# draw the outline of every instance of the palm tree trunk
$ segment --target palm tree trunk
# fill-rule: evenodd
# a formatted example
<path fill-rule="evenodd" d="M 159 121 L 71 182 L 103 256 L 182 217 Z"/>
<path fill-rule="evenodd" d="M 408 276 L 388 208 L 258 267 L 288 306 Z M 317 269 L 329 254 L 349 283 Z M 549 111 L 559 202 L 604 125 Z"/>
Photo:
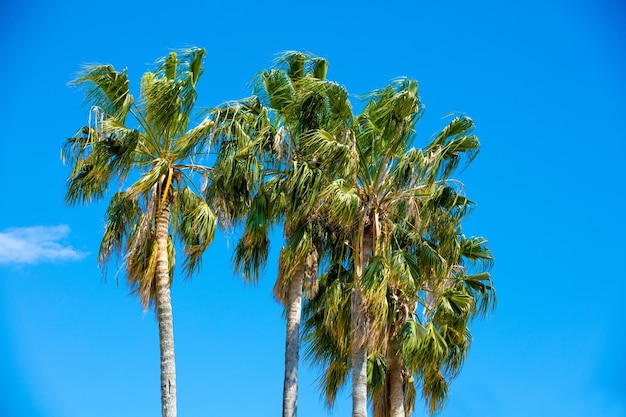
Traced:
<path fill-rule="evenodd" d="M 388 374 L 390 385 L 390 394 L 389 398 L 390 402 L 390 417 L 405 417 L 404 392 L 404 386 L 402 372 L 403 370 L 399 354 L 391 341 L 388 348 L 389 363 Z"/>
<path fill-rule="evenodd" d="M 360 282 L 364 271 L 372 258 L 375 244 L 372 227 L 366 227 L 361 238 L 360 253 L 358 253 L 358 259 L 355 266 L 356 280 L 351 296 L 351 312 L 352 350 L 351 354 L 352 366 L 352 417 L 367 417 L 367 349 L 368 345 L 367 338 L 367 317 L 362 297 L 362 292 Z"/>
<path fill-rule="evenodd" d="M 302 298 L 302 294 L 304 274 L 304 268 L 299 268 L 296 274 L 292 278 L 288 288 L 286 336 L 285 357 L 285 368 L 283 398 L 283 417 L 295 417 L 297 412 L 298 376 L 299 350 L 299 337 L 301 318 Z"/>
<path fill-rule="evenodd" d="M 156 294 L 155 305 L 157 312 L 157 318 L 159 330 L 160 348 L 161 387 L 162 417 L 176 417 L 177 412 L 176 405 L 176 380 L 173 327 L 173 319 L 170 290 L 170 277 L 169 268 L 168 245 L 170 213 L 169 204 L 167 203 L 162 206 L 156 226 L 156 236 L 158 248 L 158 255 L 156 269 Z"/>
<path fill-rule="evenodd" d="M 297 413 L 298 377 L 299 351 L 299 342 L 303 293 L 305 290 L 311 294 L 315 292 L 317 288 L 318 260 L 318 254 L 316 248 L 312 243 L 306 258 L 302 265 L 300 265 L 290 283 L 287 292 L 287 322 L 285 356 L 285 367 L 283 401 L 283 417 L 296 417 Z"/>
<path fill-rule="evenodd" d="M 356 284 L 352 291 L 351 298 L 351 307 L 352 347 L 351 357 L 352 365 L 352 417 L 367 417 L 367 352 L 365 340 L 365 316 L 363 309 L 361 291 Z"/>

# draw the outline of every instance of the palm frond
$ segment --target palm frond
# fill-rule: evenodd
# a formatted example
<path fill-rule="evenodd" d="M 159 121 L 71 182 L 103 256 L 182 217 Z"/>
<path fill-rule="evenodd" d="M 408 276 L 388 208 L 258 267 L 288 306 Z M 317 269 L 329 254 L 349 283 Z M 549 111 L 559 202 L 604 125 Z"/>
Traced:
<path fill-rule="evenodd" d="M 129 195 L 136 196 L 147 193 L 155 187 L 166 174 L 170 168 L 168 159 L 161 159 L 155 161 L 151 169 L 142 175 L 138 180 L 128 187 L 127 191 Z"/>
<path fill-rule="evenodd" d="M 118 73 L 112 65 L 104 65 L 97 64 L 93 65 L 87 65 L 83 69 L 69 84 L 86 89 L 86 97 L 85 102 L 93 106 L 97 106 L 103 110 L 107 116 L 116 118 L 119 122 L 123 124 L 134 102 L 133 97 L 130 93 L 126 70 Z"/>
<path fill-rule="evenodd" d="M 173 214 L 175 220 L 173 226 L 174 231 L 183 244 L 185 253 L 184 262 L 184 269 L 189 277 L 200 268 L 201 256 L 211 243 L 213 239 L 217 225 L 217 217 L 206 201 L 196 194 L 187 186 L 178 191 L 174 199 Z"/>
<path fill-rule="evenodd" d="M 270 196 L 264 193 L 259 193 L 254 197 L 248 210 L 247 211 L 246 224 L 243 235 L 239 240 L 235 248 L 233 255 L 233 261 L 236 273 L 240 274 L 247 281 L 256 282 L 263 267 L 266 264 L 270 249 L 269 230 L 273 220 L 275 207 L 272 206 Z"/>
<path fill-rule="evenodd" d="M 477 137 L 471 133 L 474 126 L 472 119 L 466 116 L 458 116 L 453 119 L 431 142 L 425 149 L 432 157 L 432 175 L 437 175 L 441 178 L 447 178 L 454 172 L 461 162 L 462 158 L 466 158 L 466 166 L 470 164 L 478 154 L 479 148 L 479 143 Z"/>
<path fill-rule="evenodd" d="M 140 210 L 138 206 L 137 201 L 124 192 L 120 192 L 113 195 L 110 202 L 105 215 L 105 231 L 100 246 L 98 261 L 101 267 L 105 269 L 112 255 L 121 256 L 122 251 L 139 218 Z"/>
<path fill-rule="evenodd" d="M 279 262 L 279 271 L 274 290 L 274 294 L 279 301 L 286 301 L 286 290 L 289 284 L 295 275 L 301 273 L 301 268 L 305 261 L 307 256 L 313 245 L 311 233 L 308 227 L 303 226 L 291 232 L 288 238 L 285 246 L 281 250 Z"/>
<path fill-rule="evenodd" d="M 488 247 L 488 241 L 483 237 L 474 237 L 466 238 L 462 235 L 461 242 L 461 250 L 462 256 L 471 261 L 475 262 L 480 261 L 485 263 L 487 268 L 492 266 L 494 259 L 493 255 Z"/>
<path fill-rule="evenodd" d="M 323 191 L 321 196 L 323 200 L 328 202 L 328 214 L 329 218 L 333 223 L 349 227 L 356 222 L 357 214 L 359 210 L 361 201 L 355 189 L 351 187 L 350 183 L 340 178 L 330 183 Z"/>

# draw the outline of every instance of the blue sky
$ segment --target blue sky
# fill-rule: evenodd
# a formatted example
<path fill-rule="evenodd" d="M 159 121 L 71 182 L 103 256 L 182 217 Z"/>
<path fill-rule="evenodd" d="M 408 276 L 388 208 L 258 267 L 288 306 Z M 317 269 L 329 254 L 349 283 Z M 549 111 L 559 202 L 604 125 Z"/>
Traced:
<path fill-rule="evenodd" d="M 417 147 L 445 124 L 448 112 L 465 113 L 474 119 L 483 150 L 471 167 L 461 174 L 468 196 L 479 204 L 465 226 L 466 234 L 487 236 L 496 259 L 493 275 L 500 302 L 494 315 L 473 325 L 474 342 L 464 370 L 452 386 L 450 401 L 441 416 L 489 417 L 562 416 L 626 417 L 626 322 L 623 307 L 626 221 L 624 192 L 626 88 L 626 5 L 617 1 L 523 1 L 287 2 L 128 2 L 26 1 L 0 5 L 2 155 L 0 241 L 0 415 L 38 417 L 156 416 L 160 413 L 158 339 L 154 313 L 144 313 L 120 275 L 118 285 L 112 273 L 105 283 L 97 266 L 96 253 L 103 226 L 104 204 L 70 208 L 62 202 L 68 169 L 59 162 L 61 143 L 88 120 L 81 93 L 66 86 L 82 63 L 111 63 L 119 69 L 126 67 L 135 87 L 151 63 L 172 49 L 196 45 L 207 48 L 204 74 L 199 85 L 198 107 L 209 107 L 250 94 L 248 82 L 282 50 L 305 50 L 329 59 L 328 77 L 346 86 L 354 96 L 381 87 L 397 76 L 418 78 L 426 112 L 418 128 Z M 177 280 L 173 287 L 178 383 L 178 407 L 180 416 L 277 416 L 281 407 L 284 328 L 280 307 L 271 296 L 280 242 L 273 243 L 273 256 L 258 286 L 245 285 L 233 276 L 229 261 L 236 236 L 220 234 L 204 257 L 203 271 L 191 280 Z M 302 365 L 299 417 L 322 416 L 327 413 L 315 385 L 316 369 Z M 331 415 L 349 415 L 349 391 L 344 391 Z"/>

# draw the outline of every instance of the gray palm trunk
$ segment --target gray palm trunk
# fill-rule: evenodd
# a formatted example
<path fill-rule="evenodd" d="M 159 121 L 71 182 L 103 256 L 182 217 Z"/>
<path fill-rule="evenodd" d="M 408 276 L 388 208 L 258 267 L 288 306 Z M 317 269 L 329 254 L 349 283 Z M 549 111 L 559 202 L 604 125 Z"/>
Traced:
<path fill-rule="evenodd" d="M 393 345 L 393 342 L 390 342 L 388 350 L 388 359 L 389 363 L 388 370 L 388 375 L 390 387 L 390 394 L 389 398 L 390 404 L 390 417 L 405 417 L 404 391 L 403 370 L 399 353 Z"/>
<path fill-rule="evenodd" d="M 176 402 L 176 374 L 174 348 L 173 317 L 171 301 L 168 247 L 170 212 L 169 204 L 166 202 L 162 208 L 156 226 L 156 237 L 158 248 L 158 253 L 156 269 L 156 293 L 155 304 L 159 329 L 160 349 L 161 389 L 162 417 L 176 417 L 177 413 Z"/>
<path fill-rule="evenodd" d="M 310 291 L 316 287 L 318 268 L 318 254 L 315 246 L 312 244 L 305 260 L 297 269 L 289 284 L 287 297 L 287 313 L 285 359 L 284 389 L 283 394 L 283 417 L 296 417 L 297 413 L 298 380 L 299 348 L 302 302 L 305 287 Z"/>
<path fill-rule="evenodd" d="M 361 291 L 356 284 L 352 291 L 351 298 L 351 316 L 352 336 L 353 340 L 352 345 L 351 359 L 352 365 L 352 417 L 367 417 L 367 350 L 364 342 L 365 336 L 365 318 L 362 309 L 362 300 Z"/>
<path fill-rule="evenodd" d="M 298 375 L 299 351 L 299 336 L 301 320 L 302 298 L 302 294 L 304 275 L 304 268 L 299 268 L 289 285 L 288 292 L 285 357 L 284 389 L 283 392 L 283 417 L 295 417 L 297 413 Z"/>
<path fill-rule="evenodd" d="M 372 258 L 375 244 L 371 228 L 366 228 L 367 235 L 362 237 L 362 241 L 360 257 L 356 263 L 356 278 L 351 297 L 351 323 L 352 341 L 351 345 L 352 379 L 352 417 L 367 417 L 367 357 L 368 353 L 367 348 L 367 319 L 364 307 L 360 282 L 364 271 Z"/>

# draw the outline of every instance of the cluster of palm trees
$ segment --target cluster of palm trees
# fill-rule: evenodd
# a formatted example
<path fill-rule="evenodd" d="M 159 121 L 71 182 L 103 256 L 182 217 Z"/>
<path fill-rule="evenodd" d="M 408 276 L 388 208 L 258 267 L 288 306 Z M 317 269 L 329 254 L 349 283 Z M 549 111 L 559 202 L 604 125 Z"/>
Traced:
<path fill-rule="evenodd" d="M 177 251 L 183 249 L 183 270 L 189 275 L 196 273 L 218 227 L 242 231 L 233 255 L 234 271 L 251 282 L 258 278 L 268 258 L 271 226 L 282 226 L 284 239 L 274 293 L 286 311 L 286 333 L 283 417 L 296 417 L 300 347 L 305 344 L 308 358 L 322 368 L 321 388 L 331 406 L 340 388 L 352 380 L 353 417 L 366 417 L 370 403 L 375 417 L 405 417 L 412 413 L 418 388 L 432 413 L 442 408 L 448 392 L 448 383 L 460 370 L 470 345 L 469 321 L 493 308 L 495 295 L 488 270 L 493 260 L 485 239 L 462 235 L 461 223 L 474 205 L 463 194 L 462 184 L 451 177 L 459 165 L 471 162 L 479 149 L 471 118 L 457 116 L 423 148 L 412 148 L 415 126 L 423 110 L 416 80 L 400 79 L 366 96 L 363 112 L 354 116 L 347 89 L 326 79 L 327 61 L 298 52 L 284 53 L 270 70 L 263 70 L 256 78 L 253 96 L 211 109 L 197 124 L 191 124 L 197 83 L 203 69 L 204 49 L 197 48 L 171 53 L 141 78 L 139 99 L 132 96 L 125 70 L 121 72 L 108 65 L 87 66 L 73 82 L 85 90 L 90 109 L 89 124 L 66 141 L 61 157 L 71 166 L 66 198 L 69 204 L 86 203 L 109 196 L 109 186 L 117 185 L 106 212 L 106 225 L 99 253 L 99 262 L 104 268 L 112 257 L 120 260 L 130 283 L 145 308 L 155 307 L 160 336 L 162 416 L 176 417 L 176 379 L 170 290 Z"/>

